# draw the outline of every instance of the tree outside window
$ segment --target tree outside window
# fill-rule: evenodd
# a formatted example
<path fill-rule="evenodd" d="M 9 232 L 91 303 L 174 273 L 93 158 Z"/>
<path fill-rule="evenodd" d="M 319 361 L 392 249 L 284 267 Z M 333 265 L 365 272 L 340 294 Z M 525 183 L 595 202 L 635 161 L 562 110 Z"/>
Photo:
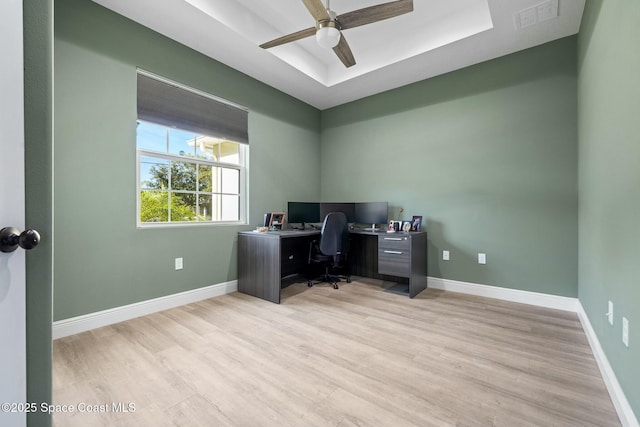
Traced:
<path fill-rule="evenodd" d="M 139 224 L 242 222 L 241 214 L 242 209 L 244 161 L 246 146 L 235 142 L 182 131 L 139 120 L 137 132 L 138 159 Z"/>

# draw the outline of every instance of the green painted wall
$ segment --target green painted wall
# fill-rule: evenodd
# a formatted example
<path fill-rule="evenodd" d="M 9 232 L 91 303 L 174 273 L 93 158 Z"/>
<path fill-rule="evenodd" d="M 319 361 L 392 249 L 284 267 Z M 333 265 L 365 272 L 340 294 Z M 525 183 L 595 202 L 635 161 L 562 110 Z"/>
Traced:
<path fill-rule="evenodd" d="M 319 197 L 319 111 L 255 80 L 86 0 L 56 0 L 55 5 L 55 221 L 55 270 L 54 321 L 236 279 L 236 237 L 239 230 L 252 228 L 261 221 L 263 211 L 284 210 L 289 199 L 312 200 Z M 197 226 L 161 229 L 136 229 L 135 142 L 136 112 L 136 66 L 249 107 L 250 159 L 250 226 Z M 184 257 L 184 271 L 174 271 L 174 257 Z"/>
<path fill-rule="evenodd" d="M 55 228 L 56 234 L 54 320 L 62 319 L 229 280 L 236 279 L 236 232 L 257 225 L 265 211 L 285 209 L 287 200 L 363 201 L 388 200 L 391 218 L 401 219 L 397 208 L 405 208 L 404 219 L 423 214 L 429 237 L 429 276 L 567 296 L 579 296 L 634 410 L 640 413 L 640 368 L 636 343 L 640 342 L 638 322 L 640 266 L 633 260 L 640 239 L 639 218 L 640 147 L 638 143 L 640 103 L 640 52 L 636 47 L 640 6 L 633 0 L 588 2 L 581 34 L 321 112 L 86 0 L 57 0 L 55 8 Z M 135 229 L 135 67 L 140 67 L 250 107 L 250 227 L 197 227 L 144 230 Z M 43 167 L 41 174 L 34 167 L 28 188 L 48 179 L 46 149 L 38 154 L 36 138 L 46 138 L 46 125 L 27 139 L 27 153 Z M 35 89 L 27 95 L 28 121 L 46 119 L 45 98 Z M 631 348 L 625 349 L 620 342 L 622 315 L 631 321 Z M 616 305 L 615 326 L 609 327 L 602 315 L 610 298 Z M 41 377 L 47 377 L 45 362 L 32 357 L 28 366 Z M 40 205 L 35 195 L 27 200 L 44 213 L 49 193 L 43 190 Z M 185 271 L 174 272 L 172 258 L 185 257 Z M 486 251 L 489 263 L 483 267 L 476 262 L 476 253 Z M 27 11 L 26 21 L 41 19 L 43 11 Z M 33 331 L 39 317 L 32 316 L 33 345 L 44 342 Z M 440 261 L 442 249 L 451 250 L 451 262 Z M 51 383 L 44 384 L 39 399 L 46 399 Z M 42 282 L 31 268 L 31 282 Z M 47 293 L 36 296 L 38 306 Z"/>
<path fill-rule="evenodd" d="M 580 298 L 635 413 L 640 413 L 639 319 L 640 265 L 634 260 L 640 235 L 637 219 L 640 215 L 640 128 L 640 52 L 636 46 L 640 5 L 634 0 L 588 2 L 579 38 L 571 37 L 321 112 L 86 0 L 55 1 L 55 233 L 55 321 L 212 284 L 236 279 L 236 232 L 257 225 L 265 211 L 286 209 L 287 200 L 363 201 L 388 200 L 391 218 L 401 219 L 397 208 L 405 208 L 404 219 L 423 214 L 429 237 L 429 276 Z M 135 70 L 137 66 L 250 107 L 250 225 L 246 227 L 197 227 L 139 230 L 135 226 Z M 46 186 L 51 173 L 48 139 L 46 80 L 51 71 L 46 62 L 46 8 L 25 7 L 27 67 L 27 157 L 35 162 L 28 175 L 28 221 L 48 233 L 51 195 Z M 50 401 L 50 348 L 42 345 L 51 339 L 45 324 L 49 292 L 29 292 L 30 401 Z M 30 254 L 29 286 L 46 285 L 49 250 L 45 240 L 40 260 Z M 621 345 L 621 316 L 629 318 L 631 348 Z M 608 300 L 615 302 L 615 325 L 609 327 L 603 315 Z M 172 258 L 185 258 L 185 271 L 174 272 Z M 476 262 L 476 253 L 486 251 L 489 263 L 483 267 Z M 30 423 L 46 425 L 50 419 L 30 417 Z M 440 261 L 443 249 L 451 250 L 451 261 Z"/>
<path fill-rule="evenodd" d="M 579 145 L 579 297 L 602 346 L 636 415 L 640 415 L 640 307 L 640 263 L 638 259 L 640 240 L 640 52 L 637 45 L 640 38 L 640 3 L 636 0 L 603 1 L 591 0 L 587 2 L 579 38 L 578 77 Z M 630 321 L 630 347 L 626 348 L 621 342 L 623 316 Z M 609 299 L 614 303 L 614 326 L 609 325 L 604 315 Z"/>
<path fill-rule="evenodd" d="M 52 226 L 52 195 L 53 135 L 52 127 L 53 113 L 53 54 L 51 49 L 53 41 L 53 0 L 24 2 L 23 15 L 24 34 L 25 132 L 26 225 L 41 232 L 41 242 L 36 249 L 27 252 L 26 258 L 27 390 L 27 402 L 39 403 L 52 403 L 52 335 L 51 331 L 53 282 L 52 271 L 53 231 Z M 27 422 L 30 427 L 51 426 L 51 415 L 42 412 L 27 413 Z"/>
<path fill-rule="evenodd" d="M 577 174 L 576 37 L 561 40 L 321 112 L 321 196 L 324 201 L 359 200 L 386 200 L 390 202 L 390 219 L 399 219 L 398 208 L 404 207 L 404 220 L 422 214 L 429 236 L 428 268 L 430 276 L 572 297 L 577 297 Z M 477 252 L 487 253 L 487 265 L 477 264 Z M 451 261 L 441 261 L 441 250 L 451 250 Z"/>

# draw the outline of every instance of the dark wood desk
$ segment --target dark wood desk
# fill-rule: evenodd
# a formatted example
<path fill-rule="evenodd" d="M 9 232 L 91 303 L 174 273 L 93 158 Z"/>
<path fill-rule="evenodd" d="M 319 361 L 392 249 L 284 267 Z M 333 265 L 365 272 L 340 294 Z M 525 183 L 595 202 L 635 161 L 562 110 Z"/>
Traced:
<path fill-rule="evenodd" d="M 319 231 L 311 230 L 300 231 L 286 230 L 263 233 L 248 231 L 238 233 L 238 291 L 280 304 L 281 278 L 296 274 L 303 274 L 307 269 L 309 243 L 320 236 Z M 352 230 L 350 234 L 349 260 L 352 274 L 357 276 L 384 279 L 389 276 L 405 278 L 408 283 L 410 297 L 412 298 L 427 287 L 427 244 L 425 232 L 393 233 Z"/>

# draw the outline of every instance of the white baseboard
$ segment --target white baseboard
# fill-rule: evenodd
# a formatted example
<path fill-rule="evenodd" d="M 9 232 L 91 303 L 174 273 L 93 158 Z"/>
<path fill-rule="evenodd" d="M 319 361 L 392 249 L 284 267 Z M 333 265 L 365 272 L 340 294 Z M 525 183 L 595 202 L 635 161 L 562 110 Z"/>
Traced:
<path fill-rule="evenodd" d="M 577 298 L 573 298 L 505 288 L 432 277 L 428 277 L 428 287 L 515 302 L 568 311 L 577 313 L 612 400 L 623 427 L 640 427 L 637 419 L 622 389 L 581 304 Z M 237 291 L 237 280 L 234 280 L 180 293 L 67 319 L 53 322 L 53 339 L 60 338 L 168 309 Z"/>
<path fill-rule="evenodd" d="M 231 293 L 237 291 L 237 279 L 201 288 L 123 306 L 53 322 L 52 336 L 54 340 L 60 338 L 128 320 L 183 305 Z"/>
<path fill-rule="evenodd" d="M 592 327 L 581 303 L 577 298 L 573 298 L 491 286 L 432 277 L 428 277 L 428 287 L 438 289 L 504 300 L 573 312 L 577 313 L 592 350 L 600 371 L 623 427 L 640 427 L 637 419 L 625 395 Z"/>
<path fill-rule="evenodd" d="M 428 277 L 428 287 L 432 288 L 486 297 L 549 308 L 575 312 L 577 311 L 578 299 L 574 298 L 533 292 L 492 286 L 452 280 L 432 277 Z"/>
<path fill-rule="evenodd" d="M 639 427 L 640 425 L 630 405 L 605 354 L 594 330 L 581 303 L 577 303 L 577 313 L 588 340 L 602 376 L 612 400 L 623 427 Z"/>

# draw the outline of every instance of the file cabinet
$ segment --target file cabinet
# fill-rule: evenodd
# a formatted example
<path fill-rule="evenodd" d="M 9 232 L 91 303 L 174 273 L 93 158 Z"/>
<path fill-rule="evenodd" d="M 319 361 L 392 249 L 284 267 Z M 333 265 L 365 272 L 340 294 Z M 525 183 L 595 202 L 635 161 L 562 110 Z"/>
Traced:
<path fill-rule="evenodd" d="M 380 234 L 378 237 L 378 274 L 406 278 L 409 280 L 409 296 L 412 298 L 427 287 L 427 246 L 426 233 L 422 232 L 414 233 L 398 233 Z"/>

